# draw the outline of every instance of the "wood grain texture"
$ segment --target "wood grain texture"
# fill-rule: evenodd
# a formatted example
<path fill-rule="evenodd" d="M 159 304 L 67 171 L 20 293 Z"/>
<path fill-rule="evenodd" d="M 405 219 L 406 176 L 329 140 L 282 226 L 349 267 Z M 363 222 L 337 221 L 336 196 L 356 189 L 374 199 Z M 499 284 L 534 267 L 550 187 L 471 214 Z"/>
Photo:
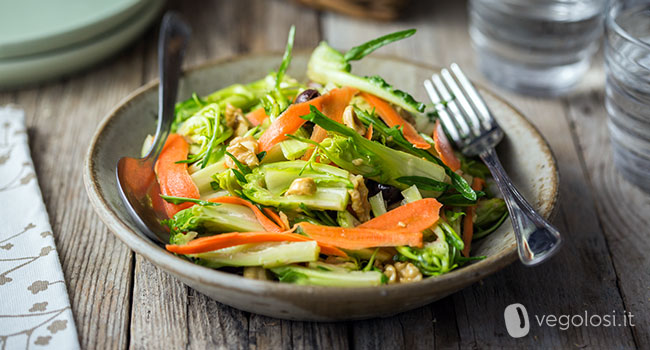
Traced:
<path fill-rule="evenodd" d="M 626 309 L 634 315 L 635 326 L 633 330 L 638 348 L 650 348 L 650 282 L 650 259 L 647 253 L 650 249 L 650 236 L 649 232 L 650 222 L 650 195 L 643 192 L 622 178 L 617 172 L 614 166 L 606 124 L 607 114 L 604 108 L 604 90 L 600 87 L 574 95 L 566 103 L 569 117 L 575 133 L 577 144 L 581 151 L 588 181 L 600 216 L 599 224 L 605 232 L 617 275 L 617 282 L 622 293 Z M 604 73 L 602 68 L 591 71 L 600 81 L 604 81 Z"/>
<path fill-rule="evenodd" d="M 0 104 L 17 103 L 26 110 L 31 150 L 61 259 L 83 348 L 149 348 L 306 349 L 388 348 L 405 349 L 581 348 L 604 349 L 650 347 L 650 261 L 645 253 L 650 249 L 650 198 L 620 178 L 613 167 L 602 105 L 602 69 L 594 68 L 578 93 L 560 100 L 533 99 L 494 89 L 524 113 L 550 141 L 561 170 L 561 202 L 555 222 L 568 239 L 562 252 L 548 264 L 530 269 L 515 264 L 477 284 L 433 304 L 389 318 L 345 323 L 318 323 L 285 321 L 239 311 L 203 296 L 130 251 L 110 234 L 89 207 L 81 181 L 82 159 L 97 122 L 127 94 L 145 82 L 157 77 L 156 51 L 157 29 L 153 27 L 139 42 L 92 70 L 38 87 L 0 93 Z M 296 48 L 311 48 L 323 39 L 342 50 L 390 31 L 414 27 L 419 30 L 414 38 L 382 48 L 379 52 L 431 64 L 446 65 L 453 61 L 463 66 L 469 76 L 491 87 L 477 72 L 467 32 L 464 2 L 414 0 L 401 21 L 387 23 L 322 13 L 282 0 L 169 1 L 168 8 L 181 12 L 194 28 L 185 66 L 241 53 L 283 50 L 289 25 L 296 24 Z M 574 327 L 565 331 L 532 325 L 530 336 L 515 340 L 506 334 L 502 316 L 505 306 L 517 302 L 527 306 L 530 316 L 550 314 L 604 314 L 629 310 L 635 315 L 636 327 Z"/>

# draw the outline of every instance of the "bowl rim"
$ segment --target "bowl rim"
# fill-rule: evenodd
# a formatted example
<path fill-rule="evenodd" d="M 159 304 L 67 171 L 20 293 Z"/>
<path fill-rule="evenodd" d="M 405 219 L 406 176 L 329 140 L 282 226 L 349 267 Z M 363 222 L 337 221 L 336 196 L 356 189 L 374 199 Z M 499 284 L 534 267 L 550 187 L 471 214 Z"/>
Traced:
<path fill-rule="evenodd" d="M 168 272 L 212 287 L 262 294 L 281 294 L 287 296 L 309 295 L 314 296 L 326 296 L 341 299 L 356 295 L 382 295 L 414 292 L 428 293 L 433 285 L 456 285 L 470 278 L 471 284 L 498 271 L 517 260 L 516 243 L 497 253 L 482 260 L 433 278 L 427 278 L 416 283 L 358 287 L 341 287 L 298 285 L 268 281 L 248 279 L 238 275 L 198 265 L 170 253 L 160 247 L 141 234 L 133 230 L 121 219 L 100 194 L 98 181 L 93 175 L 95 171 L 94 153 L 106 127 L 112 122 L 114 117 L 136 99 L 158 85 L 159 80 L 156 78 L 138 88 L 126 96 L 113 108 L 106 115 L 99 124 L 91 140 L 84 160 L 83 175 L 84 185 L 88 196 L 97 214 L 111 232 L 121 240 L 128 248 L 144 257 L 153 264 Z M 481 90 L 486 91 L 520 118 L 523 123 L 546 149 L 551 160 L 552 173 L 551 184 L 552 196 L 547 212 L 542 212 L 542 217 L 552 218 L 556 212 L 559 193 L 559 183 L 560 177 L 556 158 L 548 142 L 535 126 L 520 111 L 505 100 L 480 84 L 472 82 Z M 183 76 L 218 65 L 263 56 L 281 56 L 281 52 L 266 51 L 235 55 L 208 61 L 183 69 Z M 389 55 L 372 55 L 376 59 L 394 61 L 438 72 L 442 67 L 427 64 Z M 303 55 L 311 50 L 297 50 L 294 55 Z"/>

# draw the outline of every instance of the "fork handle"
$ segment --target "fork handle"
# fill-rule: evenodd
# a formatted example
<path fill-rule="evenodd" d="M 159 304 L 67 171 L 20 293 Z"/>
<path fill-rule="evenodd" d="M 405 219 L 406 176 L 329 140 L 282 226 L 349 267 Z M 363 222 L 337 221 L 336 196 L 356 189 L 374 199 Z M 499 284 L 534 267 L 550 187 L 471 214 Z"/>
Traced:
<path fill-rule="evenodd" d="M 530 266 L 538 264 L 546 260 L 556 253 L 562 242 L 562 238 L 558 230 L 536 212 L 518 191 L 505 171 L 498 158 L 494 148 L 490 148 L 479 155 L 490 170 L 499 188 L 502 193 L 510 215 L 516 237 L 519 257 L 523 264 Z"/>

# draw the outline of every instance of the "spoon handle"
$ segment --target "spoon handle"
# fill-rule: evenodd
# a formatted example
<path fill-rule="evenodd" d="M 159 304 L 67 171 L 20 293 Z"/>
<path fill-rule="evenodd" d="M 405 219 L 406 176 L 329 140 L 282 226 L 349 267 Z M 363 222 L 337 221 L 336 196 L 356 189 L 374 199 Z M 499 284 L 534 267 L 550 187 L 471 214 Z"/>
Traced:
<path fill-rule="evenodd" d="M 156 132 L 156 136 L 150 151 L 146 158 L 152 157 L 154 162 L 160 153 L 169 134 L 173 120 L 179 80 L 182 72 L 181 66 L 185 52 L 191 33 L 191 29 L 181 18 L 176 12 L 167 12 L 163 18 L 158 43 L 158 61 L 160 82 L 159 87 L 158 125 Z"/>

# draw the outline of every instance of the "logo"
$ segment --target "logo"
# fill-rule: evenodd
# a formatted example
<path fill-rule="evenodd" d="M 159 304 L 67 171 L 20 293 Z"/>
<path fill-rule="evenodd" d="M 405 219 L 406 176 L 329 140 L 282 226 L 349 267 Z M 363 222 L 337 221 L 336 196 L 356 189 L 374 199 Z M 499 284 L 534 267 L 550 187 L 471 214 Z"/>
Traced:
<path fill-rule="evenodd" d="M 624 310 L 618 313 L 614 310 L 607 314 L 592 314 L 585 309 L 584 314 L 564 314 L 558 315 L 554 314 L 532 315 L 534 322 L 540 327 L 547 326 L 545 327 L 557 328 L 562 331 L 565 331 L 571 327 L 636 327 L 633 320 L 634 314 Z M 514 303 L 505 307 L 504 314 L 504 318 L 506 329 L 509 335 L 514 338 L 520 338 L 529 334 L 530 330 L 530 319 L 526 307 L 519 303 Z"/>
<path fill-rule="evenodd" d="M 516 338 L 520 338 L 525 336 L 529 333 L 530 329 L 530 324 L 527 311 L 525 307 L 522 304 L 517 303 L 506 306 L 504 313 L 504 318 L 507 331 L 511 337 Z"/>

